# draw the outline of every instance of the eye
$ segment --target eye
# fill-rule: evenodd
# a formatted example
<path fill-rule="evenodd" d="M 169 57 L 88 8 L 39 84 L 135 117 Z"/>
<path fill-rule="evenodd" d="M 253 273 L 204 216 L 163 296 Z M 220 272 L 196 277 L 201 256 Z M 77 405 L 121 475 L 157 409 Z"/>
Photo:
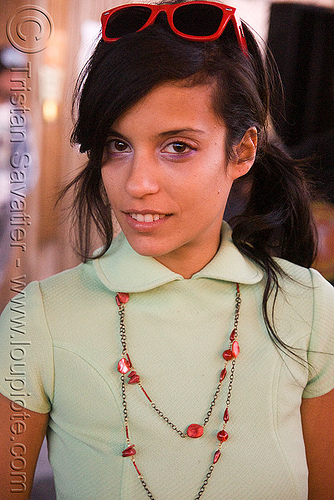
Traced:
<path fill-rule="evenodd" d="M 171 143 L 164 147 L 163 152 L 174 154 L 182 154 L 187 153 L 195 149 L 186 143 L 181 141 L 175 141 Z"/>
<path fill-rule="evenodd" d="M 120 139 L 111 139 L 106 145 L 106 151 L 108 154 L 121 153 L 126 153 L 131 151 L 131 149 L 129 145 L 124 141 Z"/>

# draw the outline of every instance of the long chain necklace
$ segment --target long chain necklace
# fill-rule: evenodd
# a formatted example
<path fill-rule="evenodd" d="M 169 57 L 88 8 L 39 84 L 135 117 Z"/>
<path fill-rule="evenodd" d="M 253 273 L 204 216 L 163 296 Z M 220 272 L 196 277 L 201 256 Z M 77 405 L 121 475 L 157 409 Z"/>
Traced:
<path fill-rule="evenodd" d="M 120 338 L 122 346 L 122 357 L 118 363 L 118 369 L 121 379 L 123 414 L 125 427 L 127 447 L 122 453 L 122 457 L 130 457 L 139 479 L 149 498 L 155 500 L 153 495 L 149 489 L 145 480 L 139 470 L 134 457 L 136 454 L 135 445 L 131 444 L 129 426 L 126 393 L 126 388 L 127 384 L 137 384 L 149 402 L 151 406 L 162 419 L 182 438 L 198 438 L 202 436 L 205 428 L 209 421 L 224 380 L 227 374 L 227 366 L 229 361 L 231 361 L 231 367 L 226 402 L 226 406 L 223 417 L 222 429 L 217 433 L 217 437 L 219 444 L 213 456 L 212 462 L 205 477 L 204 481 L 194 500 L 199 500 L 203 494 L 213 472 L 215 464 L 217 463 L 221 455 L 221 450 L 223 443 L 229 438 L 225 428 L 229 420 L 229 409 L 234 376 L 236 359 L 240 351 L 238 340 L 238 325 L 240 312 L 241 300 L 239 285 L 236 282 L 235 310 L 233 330 L 230 336 L 230 344 L 228 349 L 224 350 L 222 356 L 224 360 L 224 366 L 219 376 L 219 382 L 217 386 L 205 417 L 202 424 L 190 424 L 185 432 L 179 429 L 158 407 L 145 390 L 142 384 L 140 377 L 134 369 L 127 348 L 125 322 L 125 305 L 129 299 L 129 294 L 120 292 L 116 294 L 115 299 L 119 309 L 120 325 Z M 128 379 L 126 384 L 126 374 Z"/>

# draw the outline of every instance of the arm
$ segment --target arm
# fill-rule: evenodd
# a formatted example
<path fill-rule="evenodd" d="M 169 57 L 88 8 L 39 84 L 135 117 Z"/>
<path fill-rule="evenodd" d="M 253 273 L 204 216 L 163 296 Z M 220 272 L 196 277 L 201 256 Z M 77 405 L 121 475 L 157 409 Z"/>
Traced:
<path fill-rule="evenodd" d="M 309 471 L 309 491 L 308 500 L 332 500 L 334 497 L 334 390 L 320 397 L 302 399 L 301 411 L 303 431 L 306 450 L 306 454 Z"/>
<path fill-rule="evenodd" d="M 31 489 L 36 465 L 39 453 L 47 427 L 48 419 L 48 414 L 43 414 L 34 412 L 20 406 L 11 401 L 0 394 L 0 491 L 2 500 L 29 499 Z"/>

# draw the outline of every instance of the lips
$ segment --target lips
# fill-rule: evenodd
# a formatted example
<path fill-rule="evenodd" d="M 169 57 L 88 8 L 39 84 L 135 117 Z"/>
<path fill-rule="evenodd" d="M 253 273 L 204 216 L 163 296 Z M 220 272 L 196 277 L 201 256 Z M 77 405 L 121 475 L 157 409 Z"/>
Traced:
<path fill-rule="evenodd" d="M 149 209 L 138 211 L 134 209 L 130 209 L 123 212 L 127 225 L 131 228 L 136 232 L 143 233 L 148 233 L 153 232 L 157 230 L 161 227 L 165 225 L 167 220 L 169 219 L 172 214 L 159 212 Z"/>

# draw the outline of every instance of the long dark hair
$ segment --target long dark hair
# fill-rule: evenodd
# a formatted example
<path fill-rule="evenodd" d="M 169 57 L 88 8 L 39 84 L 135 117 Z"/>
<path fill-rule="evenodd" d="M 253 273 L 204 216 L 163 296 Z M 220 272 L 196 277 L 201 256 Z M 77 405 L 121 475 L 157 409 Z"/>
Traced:
<path fill-rule="evenodd" d="M 270 119 L 271 97 L 275 91 L 273 85 L 279 80 L 275 72 L 275 67 L 268 56 L 264 56 L 249 28 L 243 25 L 249 51 L 249 57 L 245 56 L 239 48 L 232 26 L 228 26 L 218 41 L 201 43 L 184 40 L 170 30 L 163 16 L 154 25 L 138 33 L 129 34 L 111 45 L 100 40 L 94 53 L 79 77 L 75 91 L 73 107 L 78 116 L 72 135 L 72 142 L 80 145 L 80 151 L 88 153 L 88 161 L 85 167 L 65 189 L 63 193 L 74 187 L 75 195 L 72 211 L 78 227 L 78 252 L 84 261 L 94 258 L 91 253 L 91 228 L 94 223 L 104 244 L 99 257 L 109 248 L 113 238 L 113 229 L 111 213 L 101 177 L 101 167 L 104 148 L 109 130 L 115 120 L 159 84 L 171 81 L 183 81 L 186 86 L 210 81 L 215 83 L 213 102 L 215 111 L 223 120 L 227 128 L 226 152 L 229 158 L 233 155 L 233 146 L 239 143 L 248 128 L 257 127 L 259 141 L 256 160 L 248 176 L 251 188 L 247 203 L 243 211 L 233 219 L 233 240 L 238 249 L 259 265 L 265 271 L 266 283 L 263 298 L 263 314 L 270 335 L 279 348 L 292 352 L 278 337 L 268 311 L 268 299 L 271 293 L 277 294 L 279 287 L 279 275 L 283 273 L 274 257 L 280 257 L 309 268 L 315 257 L 315 233 L 310 208 L 310 197 L 300 162 L 293 160 L 286 152 L 274 132 Z"/>

